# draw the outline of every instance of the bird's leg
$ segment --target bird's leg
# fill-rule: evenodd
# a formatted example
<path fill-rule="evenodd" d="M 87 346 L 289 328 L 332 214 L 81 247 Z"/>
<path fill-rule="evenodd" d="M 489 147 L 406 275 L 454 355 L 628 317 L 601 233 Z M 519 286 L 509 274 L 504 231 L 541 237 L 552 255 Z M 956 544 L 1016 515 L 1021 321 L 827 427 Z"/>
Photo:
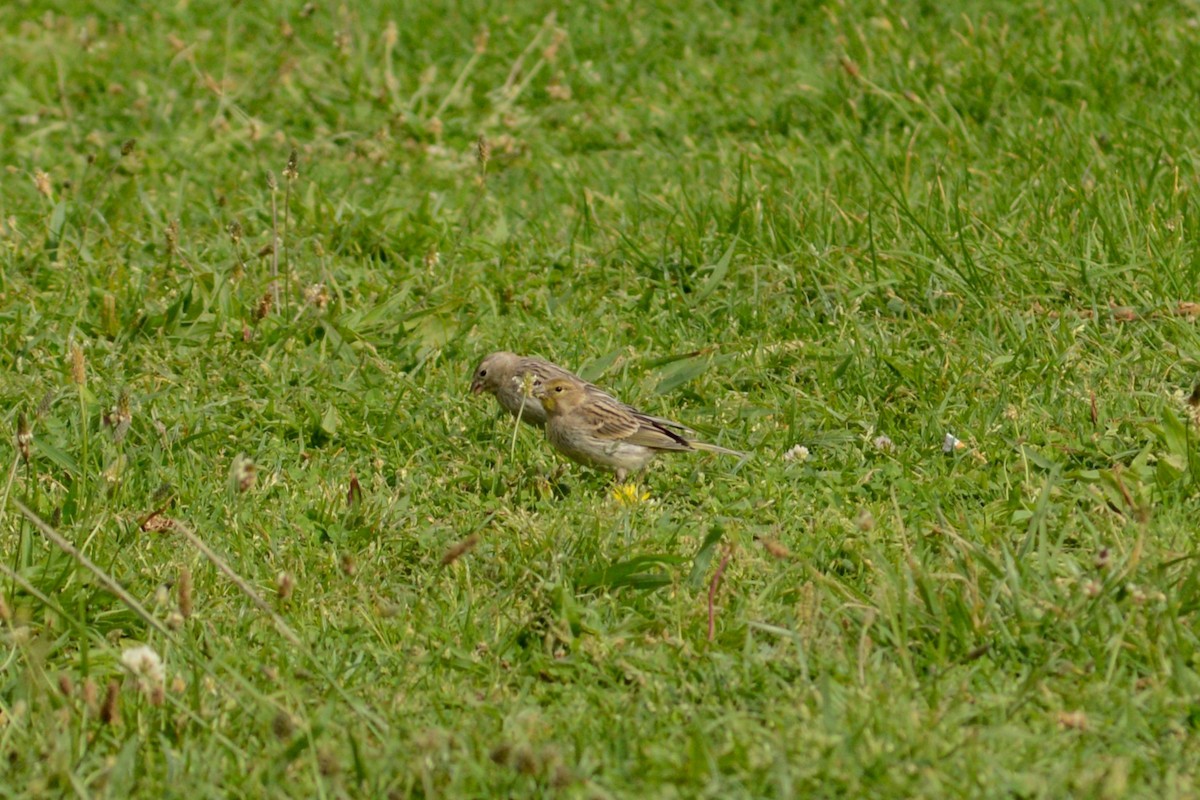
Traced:
<path fill-rule="evenodd" d="M 626 469 L 622 468 L 618 468 L 615 473 L 615 479 L 618 484 L 624 484 L 628 473 Z"/>

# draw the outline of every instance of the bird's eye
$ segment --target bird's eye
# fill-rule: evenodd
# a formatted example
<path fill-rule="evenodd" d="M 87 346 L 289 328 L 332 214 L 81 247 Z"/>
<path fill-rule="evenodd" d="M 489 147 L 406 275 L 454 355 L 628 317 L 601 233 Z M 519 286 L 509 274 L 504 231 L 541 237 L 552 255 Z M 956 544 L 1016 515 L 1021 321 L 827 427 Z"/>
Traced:
<path fill-rule="evenodd" d="M 482 378 L 482 377 L 486 377 L 487 373 L 487 369 L 482 369 L 478 371 L 478 376 Z"/>
<path fill-rule="evenodd" d="M 557 393 L 561 393 L 563 391 L 563 387 L 562 386 L 558 386 L 555 390 Z"/>

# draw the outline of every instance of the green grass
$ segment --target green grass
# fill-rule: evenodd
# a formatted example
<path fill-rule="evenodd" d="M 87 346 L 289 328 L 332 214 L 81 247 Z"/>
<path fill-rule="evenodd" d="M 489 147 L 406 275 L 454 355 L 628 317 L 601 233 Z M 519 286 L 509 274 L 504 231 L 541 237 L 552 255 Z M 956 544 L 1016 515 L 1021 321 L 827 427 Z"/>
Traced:
<path fill-rule="evenodd" d="M 0 408 L 9 448 L 0 516 L 0 796 L 559 797 L 1191 797 L 1200 792 L 1197 520 L 1200 460 L 1191 395 L 1200 363 L 1198 324 L 1179 304 L 1199 301 L 1200 11 L 1194 3 L 745 3 L 537 5 L 172 3 L 140 13 L 119 2 L 44 1 L 0 5 Z M 541 440 L 466 391 L 476 360 L 500 347 L 554 358 L 652 412 L 686 421 L 716 442 L 755 453 L 746 464 L 707 455 L 664 457 L 639 479 L 649 501 L 619 504 L 606 477 L 559 462 Z M 142 694 L 121 666 L 121 653 L 143 643 L 165 660 L 165 692 Z M 272 219 L 279 231 L 280 302 L 270 308 Z M 21 506 L 78 549 L 57 547 Z M 477 533 L 478 543 L 447 566 L 442 558 Z M 27 462 L 16 440 L 23 417 L 32 436 Z M 183 575 L 192 582 L 190 614 L 179 607 Z M 965 446 L 943 454 L 947 432 Z"/>

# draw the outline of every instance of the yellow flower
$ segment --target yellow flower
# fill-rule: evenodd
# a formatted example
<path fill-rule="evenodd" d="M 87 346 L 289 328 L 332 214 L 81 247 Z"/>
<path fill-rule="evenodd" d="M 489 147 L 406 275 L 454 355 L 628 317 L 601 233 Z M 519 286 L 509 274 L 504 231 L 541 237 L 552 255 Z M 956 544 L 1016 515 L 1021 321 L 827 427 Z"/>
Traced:
<path fill-rule="evenodd" d="M 625 484 L 615 484 L 611 492 L 611 496 L 619 505 L 632 506 L 647 502 L 651 496 L 648 490 L 640 489 L 635 483 L 627 483 Z"/>

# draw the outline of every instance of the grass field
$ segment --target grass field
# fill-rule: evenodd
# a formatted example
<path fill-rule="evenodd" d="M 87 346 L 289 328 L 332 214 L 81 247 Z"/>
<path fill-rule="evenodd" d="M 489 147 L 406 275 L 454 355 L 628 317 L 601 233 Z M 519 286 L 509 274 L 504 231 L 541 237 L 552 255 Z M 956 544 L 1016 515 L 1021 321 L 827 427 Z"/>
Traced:
<path fill-rule="evenodd" d="M 5 452 L 0 531 L 0 796 L 217 797 L 1196 797 L 1200 792 L 1200 576 L 1196 561 L 1200 460 L 1193 389 L 1200 377 L 1200 6 L 1195 2 L 755 2 L 512 4 L 166 2 L 143 12 L 116 0 L 0 4 L 0 393 Z M 650 412 L 686 421 L 715 443 L 754 452 L 746 463 L 701 453 L 663 458 L 621 492 L 604 475 L 561 463 L 540 438 L 466 390 L 477 359 L 501 347 L 556 359 Z"/>

